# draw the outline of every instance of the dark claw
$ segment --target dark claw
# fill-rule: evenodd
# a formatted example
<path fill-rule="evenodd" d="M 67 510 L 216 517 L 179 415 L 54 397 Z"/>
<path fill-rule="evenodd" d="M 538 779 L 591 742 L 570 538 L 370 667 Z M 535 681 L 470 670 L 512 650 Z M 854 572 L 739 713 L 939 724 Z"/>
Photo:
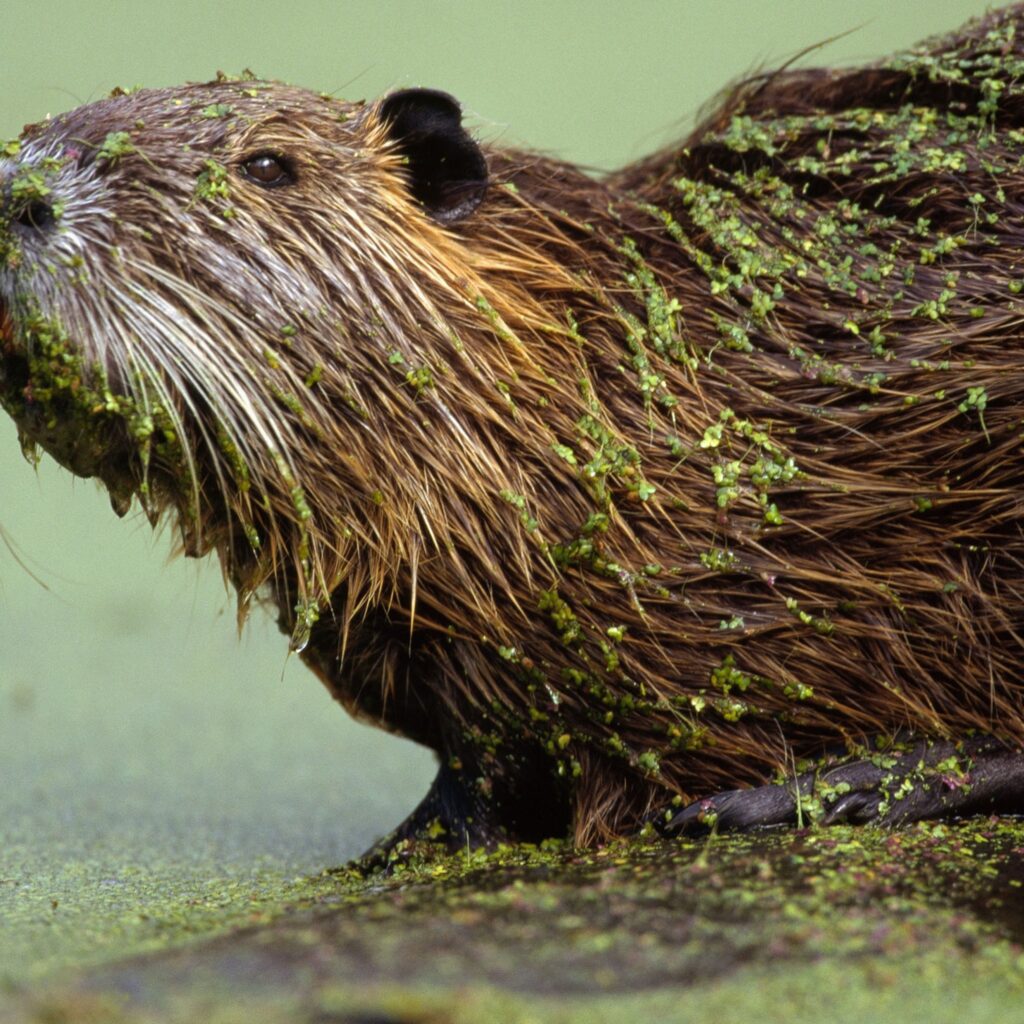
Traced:
<path fill-rule="evenodd" d="M 804 794 L 809 791 L 809 776 L 801 776 L 791 784 L 759 787 L 754 789 L 726 791 L 703 799 L 685 807 L 666 821 L 663 816 L 653 823 L 663 835 L 700 834 L 714 829 L 739 830 L 796 823 L 797 807 L 795 796 L 798 785 Z"/>
<path fill-rule="evenodd" d="M 855 792 L 841 797 L 828 808 L 822 820 L 824 824 L 836 824 L 840 823 L 859 824 L 865 824 L 875 819 L 878 813 L 880 798 L 878 792 Z"/>

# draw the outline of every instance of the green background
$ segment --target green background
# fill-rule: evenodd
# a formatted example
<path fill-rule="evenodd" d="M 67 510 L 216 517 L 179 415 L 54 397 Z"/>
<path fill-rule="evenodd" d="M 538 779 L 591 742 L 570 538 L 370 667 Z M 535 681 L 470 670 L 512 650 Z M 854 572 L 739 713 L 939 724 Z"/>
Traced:
<path fill-rule="evenodd" d="M 122 885 L 132 870 L 163 880 L 270 868 L 296 873 L 343 862 L 401 819 L 430 783 L 432 758 L 409 744 L 351 723 L 294 657 L 266 614 L 257 612 L 239 641 L 232 606 L 214 563 L 168 562 L 172 531 L 154 537 L 140 514 L 119 522 L 96 487 L 45 462 L 35 471 L 20 458 L 13 425 L 0 421 L 0 524 L 12 547 L 0 547 L 0 914 L 41 928 L 49 902 L 82 886 Z M 1 18 L 0 136 L 16 135 L 23 124 L 100 97 L 115 85 L 168 85 L 244 69 L 356 98 L 418 83 L 445 89 L 459 97 L 478 135 L 491 142 L 524 143 L 598 168 L 615 166 L 683 134 L 702 104 L 738 75 L 784 60 L 806 46 L 854 29 L 807 60 L 840 63 L 879 56 L 985 10 L 980 0 L 818 2 L 548 2 L 482 3 L 206 2 L 144 3 L 139 0 L 80 0 L 70 3 L 6 0 Z"/>

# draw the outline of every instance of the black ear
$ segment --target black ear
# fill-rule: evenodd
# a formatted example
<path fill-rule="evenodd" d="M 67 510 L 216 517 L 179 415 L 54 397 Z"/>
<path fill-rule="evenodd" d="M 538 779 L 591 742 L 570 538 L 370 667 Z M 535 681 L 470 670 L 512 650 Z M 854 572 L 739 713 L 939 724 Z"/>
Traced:
<path fill-rule="evenodd" d="M 461 126 L 461 110 L 454 98 L 443 92 L 424 89 L 409 89 L 393 93 L 382 101 L 379 112 L 399 150 L 407 159 L 410 191 L 434 220 L 449 224 L 470 215 L 482 201 L 487 185 L 488 172 L 485 158 L 477 145 Z"/>

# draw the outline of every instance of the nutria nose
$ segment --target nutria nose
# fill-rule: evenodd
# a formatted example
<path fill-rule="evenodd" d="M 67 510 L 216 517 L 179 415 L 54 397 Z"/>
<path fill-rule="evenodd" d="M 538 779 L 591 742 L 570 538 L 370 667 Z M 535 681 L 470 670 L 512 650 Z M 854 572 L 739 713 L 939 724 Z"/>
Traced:
<path fill-rule="evenodd" d="M 38 233 L 50 230 L 58 221 L 60 208 L 42 174 L 35 167 L 20 165 L 0 159 L 0 230 L 17 228 L 22 235 L 27 232 Z"/>
<path fill-rule="evenodd" d="M 56 220 L 53 207 L 50 203 L 40 199 L 34 199 L 24 203 L 15 205 L 11 212 L 10 221 L 14 224 L 18 224 L 25 228 L 42 231 L 52 227 Z"/>

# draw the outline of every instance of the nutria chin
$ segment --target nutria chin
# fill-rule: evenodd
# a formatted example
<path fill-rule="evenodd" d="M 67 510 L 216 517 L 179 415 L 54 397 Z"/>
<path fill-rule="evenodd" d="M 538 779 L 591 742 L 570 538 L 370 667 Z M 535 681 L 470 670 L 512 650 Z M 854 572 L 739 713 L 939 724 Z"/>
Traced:
<path fill-rule="evenodd" d="M 599 180 L 557 160 L 475 142 L 450 95 L 412 88 L 363 105 L 251 78 L 118 94 L 27 129 L 5 152 L 0 227 L 1 397 L 29 448 L 40 446 L 75 473 L 100 479 L 123 514 L 135 499 L 152 520 L 170 515 L 189 556 L 215 551 L 241 602 L 269 601 L 303 659 L 351 712 L 435 749 L 442 768 L 424 803 L 390 839 L 443 834 L 452 845 L 570 834 L 581 844 L 629 832 L 653 816 L 665 830 L 797 820 L 898 820 L 990 809 L 1024 810 L 1024 492 L 1024 83 L 1024 8 L 1012 7 L 880 64 L 852 70 L 800 70 L 758 75 L 734 88 L 684 143 Z"/>

